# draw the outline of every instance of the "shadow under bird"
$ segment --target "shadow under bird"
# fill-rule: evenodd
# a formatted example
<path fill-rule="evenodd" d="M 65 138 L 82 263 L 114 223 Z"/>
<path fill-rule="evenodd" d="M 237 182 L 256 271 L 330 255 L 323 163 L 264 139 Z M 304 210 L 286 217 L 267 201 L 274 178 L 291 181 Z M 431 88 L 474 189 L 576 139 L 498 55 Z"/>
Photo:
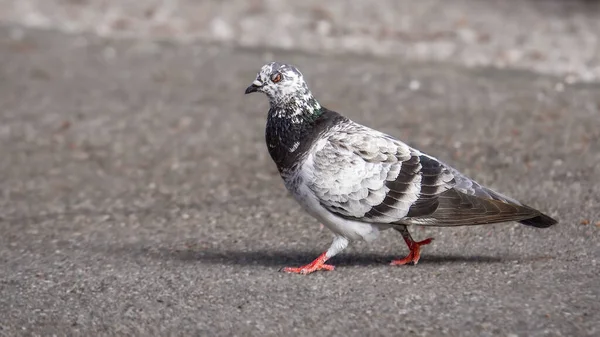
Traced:
<path fill-rule="evenodd" d="M 282 268 L 285 272 L 307 274 L 320 270 L 333 270 L 334 266 L 326 264 L 327 260 L 339 253 L 352 241 L 375 239 L 381 230 L 392 228 L 400 232 L 411 252 L 404 258 L 392 261 L 392 265 L 416 264 L 420 257 L 420 247 L 430 243 L 433 238 L 415 242 L 408 231 L 409 225 L 432 226 L 453 226 L 476 225 L 513 221 L 542 229 L 555 225 L 557 221 L 535 209 L 483 186 L 441 161 L 407 145 L 391 136 L 359 124 L 319 104 L 309 89 L 300 71 L 292 65 L 273 62 L 263 66 L 255 79 L 244 93 L 262 92 L 267 95 L 270 103 L 266 128 L 266 141 L 269 153 L 275 163 L 288 190 L 307 212 L 320 221 L 335 234 L 333 242 L 327 251 L 305 266 Z"/>

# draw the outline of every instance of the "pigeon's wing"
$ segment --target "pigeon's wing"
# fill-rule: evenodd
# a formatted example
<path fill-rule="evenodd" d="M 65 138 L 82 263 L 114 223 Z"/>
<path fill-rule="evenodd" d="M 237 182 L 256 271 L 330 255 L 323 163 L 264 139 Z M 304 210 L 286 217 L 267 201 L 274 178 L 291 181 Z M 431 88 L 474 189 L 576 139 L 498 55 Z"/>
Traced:
<path fill-rule="evenodd" d="M 349 219 L 374 223 L 435 225 L 440 226 L 469 225 L 526 219 L 535 216 L 538 212 L 486 188 L 467 178 L 454 169 L 432 157 L 428 156 L 385 134 L 354 124 L 353 126 L 335 130 L 315 150 L 311 158 L 312 174 L 308 186 L 317 197 L 321 205 L 334 214 Z"/>

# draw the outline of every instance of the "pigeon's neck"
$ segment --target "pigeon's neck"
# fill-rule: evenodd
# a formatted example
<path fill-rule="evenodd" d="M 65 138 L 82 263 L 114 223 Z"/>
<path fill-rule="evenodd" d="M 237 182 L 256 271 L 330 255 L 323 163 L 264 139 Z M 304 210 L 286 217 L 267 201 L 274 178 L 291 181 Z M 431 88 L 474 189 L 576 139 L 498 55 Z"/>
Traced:
<path fill-rule="evenodd" d="M 297 93 L 270 99 L 270 104 L 271 106 L 269 118 L 284 119 L 286 123 L 304 125 L 309 126 L 317 118 L 322 114 L 322 107 L 314 97 L 310 91 L 306 89 L 305 91 L 295 92 Z"/>
<path fill-rule="evenodd" d="M 302 102 L 292 101 L 288 101 L 285 106 L 272 105 L 268 117 L 266 129 L 266 140 L 269 153 L 277 165 L 280 172 L 293 169 L 295 165 L 299 163 L 313 143 L 318 140 L 321 134 L 333 124 L 333 116 L 339 116 L 338 114 L 320 106 L 316 100 L 311 97 L 311 100 Z"/>

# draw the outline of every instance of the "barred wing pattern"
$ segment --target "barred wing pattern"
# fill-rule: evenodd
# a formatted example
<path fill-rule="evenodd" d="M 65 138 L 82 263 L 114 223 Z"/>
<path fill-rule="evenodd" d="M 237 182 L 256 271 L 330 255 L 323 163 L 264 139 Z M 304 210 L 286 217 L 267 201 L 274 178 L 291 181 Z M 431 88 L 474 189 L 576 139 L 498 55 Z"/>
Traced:
<path fill-rule="evenodd" d="M 428 156 L 389 136 L 358 124 L 350 122 L 335 126 L 325 137 L 324 143 L 317 147 L 312 159 L 312 179 L 306 183 L 319 200 L 321 205 L 334 214 L 345 218 L 364 222 L 388 224 L 411 224 L 445 226 L 462 225 L 472 225 L 504 221 L 520 220 L 536 216 L 539 212 L 480 185 L 464 176 L 454 169 L 432 157 Z"/>

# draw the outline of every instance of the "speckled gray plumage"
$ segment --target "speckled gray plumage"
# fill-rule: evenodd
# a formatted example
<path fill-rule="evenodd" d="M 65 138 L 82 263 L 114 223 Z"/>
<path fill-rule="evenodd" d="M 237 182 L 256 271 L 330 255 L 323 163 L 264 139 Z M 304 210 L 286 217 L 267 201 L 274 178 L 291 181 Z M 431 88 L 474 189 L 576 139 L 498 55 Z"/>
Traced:
<path fill-rule="evenodd" d="M 326 209 L 340 216 L 364 222 L 384 224 L 457 225 L 470 225 L 515 220 L 521 220 L 539 215 L 538 211 L 524 206 L 519 202 L 483 187 L 437 159 L 426 155 L 387 135 L 345 119 L 314 142 L 324 141 L 321 149 L 312 148 L 312 177 L 304 177 L 308 186 Z"/>
<path fill-rule="evenodd" d="M 409 246 L 414 243 L 404 225 L 443 226 L 477 225 L 509 221 L 520 221 L 524 224 L 536 227 L 549 227 L 557 222 L 537 210 L 479 184 L 443 162 L 416 149 L 391 136 L 354 122 L 320 105 L 308 88 L 300 71 L 290 65 L 274 62 L 264 66 L 246 93 L 258 91 L 267 94 L 271 105 L 267 119 L 266 138 L 268 149 L 279 170 L 287 188 L 295 198 L 307 211 L 333 231 L 344 242 L 338 248 L 327 251 L 332 256 L 344 248 L 348 241 L 374 239 L 381 230 L 395 227 L 402 230 Z"/>

